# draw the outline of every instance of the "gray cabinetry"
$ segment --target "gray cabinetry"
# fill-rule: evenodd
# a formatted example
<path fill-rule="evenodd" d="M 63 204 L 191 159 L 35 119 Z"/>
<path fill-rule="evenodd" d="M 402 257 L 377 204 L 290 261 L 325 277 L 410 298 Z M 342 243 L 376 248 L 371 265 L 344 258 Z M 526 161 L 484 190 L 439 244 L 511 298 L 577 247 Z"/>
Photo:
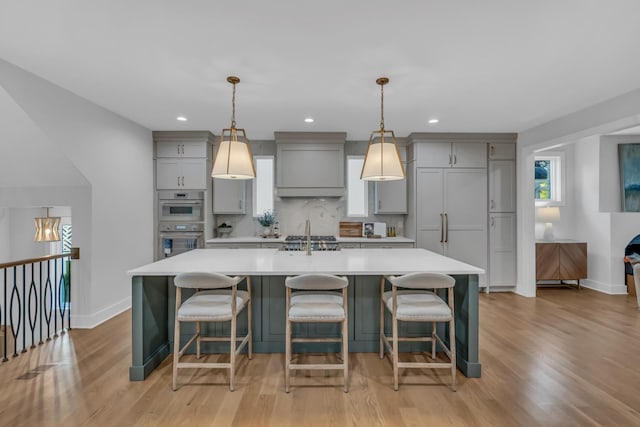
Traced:
<path fill-rule="evenodd" d="M 347 133 L 341 132 L 275 132 L 277 148 L 277 158 L 276 179 L 277 195 L 281 197 L 336 197 L 343 196 L 345 191 L 344 176 L 344 145 Z"/>
<path fill-rule="evenodd" d="M 214 178 L 213 181 L 213 213 L 218 214 L 246 214 L 246 188 L 247 182 L 244 180 L 234 180 Z"/>
<path fill-rule="evenodd" d="M 202 158 L 207 157 L 207 152 L 206 145 L 202 142 L 186 141 L 179 138 L 173 141 L 158 141 L 156 145 L 156 157 L 198 157 Z"/>
<path fill-rule="evenodd" d="M 516 286 L 516 213 L 491 213 L 489 220 L 489 253 L 490 273 L 489 282 L 491 286 Z"/>
<path fill-rule="evenodd" d="M 516 167 L 515 160 L 490 160 L 489 165 L 489 212 L 515 212 L 516 208 Z"/>
<path fill-rule="evenodd" d="M 418 168 L 416 172 L 416 212 L 417 246 L 463 261 L 486 270 L 487 264 L 487 233 L 486 224 L 487 220 L 486 169 L 452 169 Z M 481 276 L 480 283 L 485 280 Z"/>
<path fill-rule="evenodd" d="M 407 214 L 407 184 L 405 179 L 401 180 L 387 181 L 381 181 L 375 182 L 374 187 L 375 202 L 374 209 L 375 214 Z"/>
<path fill-rule="evenodd" d="M 156 161 L 156 187 L 158 190 L 173 189 L 190 189 L 205 190 L 207 181 L 207 159 L 189 158 L 158 158 Z"/>
<path fill-rule="evenodd" d="M 486 154 L 486 144 L 481 142 L 429 142 L 414 144 L 415 160 L 417 167 L 467 168 L 486 168 L 487 161 Z"/>
<path fill-rule="evenodd" d="M 514 143 L 489 143 L 489 180 L 488 184 L 489 196 L 489 281 L 485 290 L 489 291 L 490 286 L 515 286 L 516 282 L 516 159 L 516 147 Z"/>
<path fill-rule="evenodd" d="M 184 190 L 188 189 L 199 190 L 206 190 L 208 186 L 211 151 L 213 136 L 210 132 L 191 131 L 179 132 L 153 132 L 153 138 L 155 142 L 156 190 Z"/>
<path fill-rule="evenodd" d="M 488 155 L 490 160 L 515 160 L 516 156 L 516 144 L 512 143 L 489 143 L 489 151 Z"/>

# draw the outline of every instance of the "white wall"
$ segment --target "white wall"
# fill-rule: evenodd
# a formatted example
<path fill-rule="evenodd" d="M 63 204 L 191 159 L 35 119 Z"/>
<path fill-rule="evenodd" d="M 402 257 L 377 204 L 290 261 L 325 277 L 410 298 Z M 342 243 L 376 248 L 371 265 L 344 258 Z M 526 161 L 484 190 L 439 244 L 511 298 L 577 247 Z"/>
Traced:
<path fill-rule="evenodd" d="M 518 137 L 518 277 L 517 292 L 526 296 L 535 296 L 535 233 L 533 209 L 533 184 L 532 163 L 534 151 L 559 145 L 575 143 L 574 177 L 576 182 L 576 199 L 574 211 L 575 225 L 574 239 L 588 241 L 589 280 L 584 283 L 604 291 L 617 293 L 624 281 L 618 282 L 618 266 L 614 261 L 625 251 L 620 252 L 618 227 L 635 227 L 624 215 L 601 213 L 601 204 L 608 206 L 615 202 L 615 197 L 608 194 L 601 199 L 600 193 L 604 191 L 600 177 L 609 183 L 612 175 L 611 153 L 607 153 L 607 163 L 601 171 L 599 136 L 638 125 L 640 121 L 640 89 L 638 89 L 520 133 Z"/>
<path fill-rule="evenodd" d="M 25 206 L 70 206 L 72 213 L 74 246 L 81 247 L 81 259 L 75 262 L 74 273 L 72 323 L 74 327 L 92 327 L 130 306 L 130 280 L 126 274 L 126 270 L 153 261 L 153 182 L 152 139 L 150 131 L 132 122 L 0 59 L 0 85 L 50 143 L 50 151 L 44 154 L 58 153 L 79 172 L 70 175 L 55 168 L 47 169 L 47 175 L 35 186 L 24 186 L 23 181 L 33 182 L 26 177 L 0 186 L 0 206 L 18 207 Z M 25 175 L 38 173 L 31 163 L 7 155 L 0 158 L 0 170 L 11 167 L 17 173 Z M 16 138 L 0 140 L 4 154 L 10 152 L 13 145 L 28 142 L 20 139 L 19 131 Z M 61 181 L 68 185 L 49 185 Z M 42 155 L 33 151 L 34 156 Z"/>

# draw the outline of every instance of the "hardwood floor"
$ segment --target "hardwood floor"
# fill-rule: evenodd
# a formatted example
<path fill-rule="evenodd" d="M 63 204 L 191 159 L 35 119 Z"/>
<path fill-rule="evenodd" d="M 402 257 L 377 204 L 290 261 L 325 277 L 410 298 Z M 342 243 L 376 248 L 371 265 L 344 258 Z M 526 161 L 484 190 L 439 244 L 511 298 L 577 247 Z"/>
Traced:
<path fill-rule="evenodd" d="M 145 382 L 128 382 L 128 369 L 130 362 L 130 312 L 125 313 L 92 330 L 76 330 L 36 349 L 0 365 L 0 426 L 157 426 L 172 425 L 195 426 L 619 426 L 640 426 L 640 311 L 636 310 L 634 297 L 605 295 L 586 289 L 542 289 L 534 300 L 507 293 L 480 295 L 480 360 L 482 364 L 482 378 L 470 379 L 460 375 L 457 393 L 451 392 L 446 383 L 450 380 L 446 370 L 401 371 L 400 391 L 392 391 L 392 364 L 373 353 L 350 354 L 350 393 L 343 393 L 341 372 L 328 373 L 300 371 L 293 376 L 291 393 L 284 394 L 283 354 L 256 354 L 250 363 L 242 355 L 238 370 L 236 392 L 228 392 L 227 375 L 222 371 L 193 370 L 180 374 L 181 387 L 175 392 L 171 391 L 171 361 L 169 357 Z"/>

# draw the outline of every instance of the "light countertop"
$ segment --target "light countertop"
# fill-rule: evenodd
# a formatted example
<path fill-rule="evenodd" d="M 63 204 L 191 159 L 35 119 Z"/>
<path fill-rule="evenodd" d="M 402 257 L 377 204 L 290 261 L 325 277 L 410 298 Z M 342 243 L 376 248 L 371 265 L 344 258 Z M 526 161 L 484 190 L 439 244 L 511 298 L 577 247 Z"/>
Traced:
<path fill-rule="evenodd" d="M 422 249 L 407 248 L 390 250 L 384 249 L 344 249 L 340 251 L 315 252 L 309 257 L 302 251 L 280 251 L 276 249 L 197 249 L 128 271 L 130 276 L 168 276 L 183 272 L 202 271 L 233 275 L 276 276 L 314 272 L 333 274 L 358 275 L 406 274 L 412 272 L 433 272 L 449 274 L 470 274 L 474 275 L 485 274 L 483 269 Z"/>
<path fill-rule="evenodd" d="M 245 237 L 224 237 L 208 239 L 204 243 L 281 243 L 285 241 L 286 236 L 281 236 L 278 238 L 266 238 L 255 236 L 247 236 Z M 336 237 L 338 242 L 351 243 L 414 243 L 416 240 L 404 237 L 388 237 L 376 239 L 361 237 Z"/>

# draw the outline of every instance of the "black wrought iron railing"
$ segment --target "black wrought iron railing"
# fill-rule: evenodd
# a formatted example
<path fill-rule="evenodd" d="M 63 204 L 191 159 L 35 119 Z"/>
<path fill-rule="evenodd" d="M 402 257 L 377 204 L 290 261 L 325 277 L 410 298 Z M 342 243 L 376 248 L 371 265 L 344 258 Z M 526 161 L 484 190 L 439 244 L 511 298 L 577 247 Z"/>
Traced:
<path fill-rule="evenodd" d="M 31 348 L 64 334 L 71 326 L 71 260 L 79 258 L 79 248 L 72 248 L 71 252 L 0 264 L 0 280 L 2 280 L 2 296 L 0 302 L 0 341 L 2 362 L 7 362 L 10 356 L 16 357 Z"/>

